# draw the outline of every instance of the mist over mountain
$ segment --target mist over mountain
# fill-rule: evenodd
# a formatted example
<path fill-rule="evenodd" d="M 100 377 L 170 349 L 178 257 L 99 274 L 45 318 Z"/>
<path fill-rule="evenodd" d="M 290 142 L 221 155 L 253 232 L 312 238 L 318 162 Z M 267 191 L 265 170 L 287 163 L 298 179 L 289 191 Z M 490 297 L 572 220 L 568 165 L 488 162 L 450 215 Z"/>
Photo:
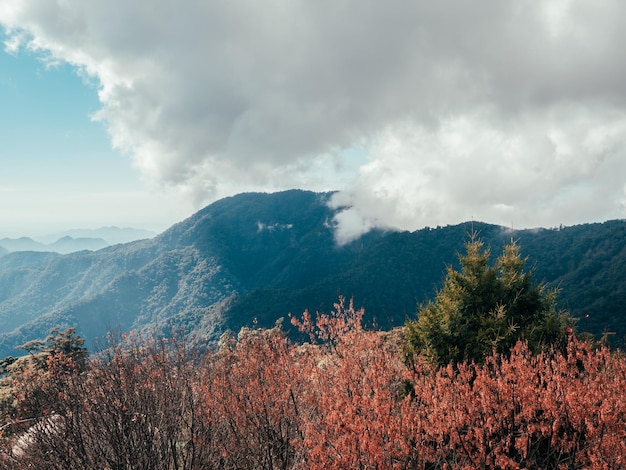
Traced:
<path fill-rule="evenodd" d="M 331 209 L 327 203 L 332 194 L 293 190 L 273 194 L 247 193 L 219 200 L 153 238 L 110 246 L 96 251 L 83 251 L 62 255 L 51 253 L 15 252 L 0 257 L 0 356 L 20 353 L 13 348 L 33 338 L 45 337 L 51 327 L 76 327 L 90 347 L 111 329 L 167 334 L 172 328 L 191 334 L 203 345 L 215 340 L 227 329 L 236 331 L 242 326 L 269 326 L 289 313 L 300 314 L 305 309 L 328 312 L 340 294 L 354 299 L 356 306 L 366 308 L 366 324 L 385 328 L 400 324 L 416 314 L 418 304 L 431 298 L 443 279 L 446 266 L 454 263 L 472 229 L 477 231 L 496 257 L 504 243 L 517 239 L 537 279 L 560 289 L 559 305 L 580 318 L 579 329 L 599 334 L 609 330 L 622 339 L 626 333 L 626 221 L 617 221 L 560 228 L 516 231 L 478 222 L 406 232 L 374 230 L 348 244 L 337 247 L 334 236 L 334 218 L 340 209 Z"/>
<path fill-rule="evenodd" d="M 11 238 L 6 238 L 0 239 L 0 246 L 4 249 L 5 253 L 10 252 L 31 251 L 36 252 L 53 252 L 65 254 L 83 250 L 97 250 L 110 245 L 106 240 L 99 238 L 75 238 L 68 236 L 64 236 L 52 243 L 47 244 L 36 241 L 29 237 Z"/>
<path fill-rule="evenodd" d="M 0 256 L 9 252 L 26 251 L 42 252 L 46 251 L 64 254 L 85 250 L 95 251 L 111 245 L 152 238 L 157 234 L 149 230 L 137 229 L 128 227 L 122 228 L 112 226 L 95 229 L 75 229 L 60 233 L 38 237 L 38 240 L 28 237 L 11 238 L 7 237 L 0 239 Z"/>
<path fill-rule="evenodd" d="M 113 244 L 126 243 L 137 240 L 151 238 L 155 236 L 156 232 L 148 230 L 129 227 L 122 227 L 110 226 L 93 229 L 73 229 L 58 233 L 46 235 L 37 238 L 44 243 L 49 244 L 65 237 L 78 238 L 93 238 L 106 240 L 107 244 Z"/>
<path fill-rule="evenodd" d="M 46 245 L 42 243 L 36 241 L 29 237 L 10 238 L 6 237 L 1 239 L 0 240 L 0 246 L 5 252 L 26 251 L 48 251 Z"/>

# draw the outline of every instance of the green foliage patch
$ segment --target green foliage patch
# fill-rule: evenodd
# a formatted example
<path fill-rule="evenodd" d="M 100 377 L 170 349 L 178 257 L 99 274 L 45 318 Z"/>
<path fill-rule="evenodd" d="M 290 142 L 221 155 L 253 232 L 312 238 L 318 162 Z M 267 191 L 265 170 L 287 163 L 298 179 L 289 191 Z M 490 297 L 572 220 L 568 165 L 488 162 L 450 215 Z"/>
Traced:
<path fill-rule="evenodd" d="M 407 339 L 411 349 L 423 353 L 435 363 L 441 365 L 466 361 L 483 362 L 485 357 L 494 352 L 505 353 L 519 340 L 527 341 L 532 351 L 537 351 L 546 345 L 564 344 L 567 331 L 574 325 L 566 314 L 556 310 L 556 290 L 547 290 L 544 286 L 534 283 L 532 271 L 525 271 L 526 260 L 520 256 L 520 247 L 514 241 L 504 246 L 503 251 L 494 264 L 490 266 L 490 250 L 485 248 L 474 232 L 466 244 L 466 254 L 459 255 L 460 271 L 449 265 L 442 288 L 436 294 L 435 299 L 420 307 L 417 321 L 407 321 Z"/>

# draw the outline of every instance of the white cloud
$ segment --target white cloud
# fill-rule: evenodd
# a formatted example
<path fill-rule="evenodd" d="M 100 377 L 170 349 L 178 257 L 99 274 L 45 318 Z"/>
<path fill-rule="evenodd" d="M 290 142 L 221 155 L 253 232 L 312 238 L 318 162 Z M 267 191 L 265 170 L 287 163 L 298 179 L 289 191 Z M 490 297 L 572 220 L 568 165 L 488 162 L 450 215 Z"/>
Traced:
<path fill-rule="evenodd" d="M 339 239 L 345 239 L 346 233 L 359 234 L 358 226 L 385 225 L 412 230 L 425 226 L 442 225 L 474 219 L 487 221 L 517 228 L 579 223 L 626 215 L 621 200 L 626 172 L 626 113 L 619 111 L 590 110 L 569 106 L 559 106 L 541 115 L 532 113 L 502 122 L 497 115 L 487 112 L 456 116 L 435 128 L 427 128 L 413 122 L 400 126 L 392 126 L 378 136 L 371 148 L 370 162 L 362 167 L 359 176 L 351 190 L 336 195 L 332 202 L 336 207 L 354 206 L 343 213 L 340 222 L 355 227 L 339 233 Z"/>
<path fill-rule="evenodd" d="M 11 31 L 6 47 L 16 51 L 18 43 L 74 64 L 99 81 L 102 109 L 94 116 L 107 124 L 113 145 L 130 153 L 148 179 L 175 186 L 198 202 L 243 190 L 303 187 L 326 189 L 334 182 L 344 185 L 351 163 L 343 150 L 362 146 L 366 159 L 353 183 L 338 198 L 355 206 L 337 219 L 346 237 L 375 225 L 411 228 L 457 222 L 471 217 L 511 225 L 551 225 L 624 216 L 624 133 L 626 93 L 625 3 L 620 0 L 548 0 L 540 2 L 509 0 L 415 2 L 366 0 L 327 1 L 282 0 L 225 2 L 200 0 L 89 1 L 6 0 L 0 7 L 0 22 Z M 338 177 L 335 168 L 345 169 Z"/>

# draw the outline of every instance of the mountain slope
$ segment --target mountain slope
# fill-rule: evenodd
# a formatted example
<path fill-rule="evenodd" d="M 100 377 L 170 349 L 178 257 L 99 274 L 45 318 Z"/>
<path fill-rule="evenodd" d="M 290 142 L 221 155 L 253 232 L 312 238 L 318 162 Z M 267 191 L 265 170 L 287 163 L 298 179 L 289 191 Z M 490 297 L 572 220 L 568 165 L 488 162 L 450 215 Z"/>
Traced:
<path fill-rule="evenodd" d="M 490 249 L 493 257 L 499 255 L 504 244 L 514 239 L 520 244 L 522 255 L 528 257 L 527 269 L 534 269 L 535 280 L 559 291 L 558 306 L 579 319 L 578 331 L 587 331 L 599 336 L 606 332 L 614 332 L 613 343 L 622 346 L 626 332 L 626 221 L 610 221 L 602 224 L 587 224 L 555 230 L 542 229 L 513 231 L 499 226 L 480 223 L 467 223 L 433 229 L 428 228 L 411 233 L 407 232 L 389 233 L 377 240 L 345 263 L 341 268 L 330 275 L 301 289 L 283 289 L 274 285 L 260 287 L 248 295 L 238 298 L 226 314 L 231 324 L 242 327 L 250 316 L 257 317 L 261 326 L 269 326 L 277 316 L 285 316 L 288 312 L 299 313 L 305 309 L 329 311 L 338 294 L 354 299 L 356 306 L 366 308 L 365 322 L 385 328 L 400 324 L 407 318 L 415 318 L 418 304 L 433 298 L 444 277 L 446 265 L 458 267 L 457 253 L 462 252 L 470 232 L 476 231 Z"/>
<path fill-rule="evenodd" d="M 335 250 L 328 221 L 333 215 L 324 202 L 328 195 L 299 191 L 272 194 L 245 194 L 219 201 L 153 239 L 113 246 L 94 252 L 71 253 L 46 262 L 27 264 L 6 270 L 0 284 L 0 292 L 7 292 L 0 300 L 0 348 L 0 354 L 14 354 L 13 347 L 33 337 L 41 337 L 52 326 L 73 326 L 90 340 L 104 336 L 108 328 L 147 329 L 177 327 L 215 338 L 223 329 L 220 315 L 231 298 L 245 294 L 258 284 L 280 279 L 291 285 L 303 284 L 313 271 L 323 275 L 332 269 L 333 263 L 325 264 L 329 254 Z"/>
<path fill-rule="evenodd" d="M 626 249 L 626 222 L 620 221 L 569 227 L 558 230 L 511 231 L 494 225 L 474 223 L 408 232 L 373 232 L 341 248 L 334 243 L 332 224 L 334 213 L 325 203 L 330 195 L 294 190 L 271 194 L 243 194 L 218 201 L 151 239 L 64 255 L 26 252 L 8 254 L 0 258 L 0 356 L 18 353 L 14 347 L 32 338 L 45 337 L 50 327 L 76 327 L 79 334 L 86 337 L 90 346 L 95 338 L 103 338 L 109 329 L 167 332 L 171 328 L 191 333 L 203 341 L 216 340 L 223 331 L 252 325 L 269 326 L 290 312 L 300 314 L 304 309 L 329 311 L 340 294 L 355 300 L 356 305 L 366 307 L 366 323 L 386 327 L 400 324 L 417 312 L 417 304 L 431 298 L 443 278 L 446 265 L 456 263 L 456 253 L 462 251 L 469 232 L 475 228 L 496 256 L 504 243 L 516 238 L 536 271 L 536 279 L 561 288 L 559 304 L 581 318 L 581 329 L 600 334 L 605 330 L 615 331 L 620 338 L 626 334 Z"/>

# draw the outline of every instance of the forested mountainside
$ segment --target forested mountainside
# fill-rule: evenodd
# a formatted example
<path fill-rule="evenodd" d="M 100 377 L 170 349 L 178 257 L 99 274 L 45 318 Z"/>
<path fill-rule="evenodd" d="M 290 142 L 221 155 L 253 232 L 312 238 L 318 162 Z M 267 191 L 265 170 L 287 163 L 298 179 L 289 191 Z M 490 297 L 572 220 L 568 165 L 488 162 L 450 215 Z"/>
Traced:
<path fill-rule="evenodd" d="M 407 317 L 415 317 L 418 303 L 429 300 L 443 279 L 446 265 L 455 264 L 470 231 L 475 230 L 496 255 L 504 243 L 516 238 L 535 273 L 535 279 L 560 288 L 559 305 L 579 318 L 579 329 L 599 335 L 606 331 L 615 332 L 616 340 L 626 336 L 626 222 L 620 221 L 548 229 L 513 231 L 505 228 L 476 222 L 444 227 L 428 228 L 411 233 L 374 231 L 341 248 L 334 243 L 332 223 L 334 213 L 326 204 L 329 194 L 294 190 L 271 194 L 247 193 L 218 201 L 152 239 L 111 246 L 98 251 L 61 254 L 22 252 L 0 255 L 0 356 L 20 353 L 13 348 L 32 338 L 45 337 L 50 327 L 75 327 L 91 347 L 94 338 L 103 338 L 110 329 L 164 332 L 178 328 L 205 341 L 216 340 L 225 329 L 236 330 L 245 325 L 271 326 L 278 318 L 308 310 L 329 311 L 340 294 L 354 299 L 357 306 L 365 306 L 367 324 L 385 328 L 403 323 Z"/>
<path fill-rule="evenodd" d="M 521 245 L 522 255 L 528 258 L 527 269 L 533 269 L 535 280 L 559 290 L 558 306 L 578 318 L 578 330 L 591 332 L 598 336 L 610 331 L 613 344 L 622 344 L 626 333 L 626 221 L 610 221 L 599 224 L 589 224 L 553 229 L 515 230 L 477 222 L 405 232 L 387 233 L 363 248 L 331 275 L 312 282 L 302 289 L 289 289 L 277 283 L 259 288 L 248 295 L 238 298 L 228 312 L 230 324 L 242 326 L 245 319 L 251 316 L 261 319 L 260 324 L 267 325 L 281 312 L 300 312 L 306 309 L 328 311 L 339 294 L 354 298 L 357 306 L 365 306 L 367 322 L 386 328 L 403 323 L 405 319 L 415 317 L 418 305 L 432 299 L 444 276 L 446 265 L 458 266 L 457 254 L 462 251 L 470 233 L 474 230 L 490 249 L 493 257 L 497 256 L 505 243 L 515 240 Z"/>

